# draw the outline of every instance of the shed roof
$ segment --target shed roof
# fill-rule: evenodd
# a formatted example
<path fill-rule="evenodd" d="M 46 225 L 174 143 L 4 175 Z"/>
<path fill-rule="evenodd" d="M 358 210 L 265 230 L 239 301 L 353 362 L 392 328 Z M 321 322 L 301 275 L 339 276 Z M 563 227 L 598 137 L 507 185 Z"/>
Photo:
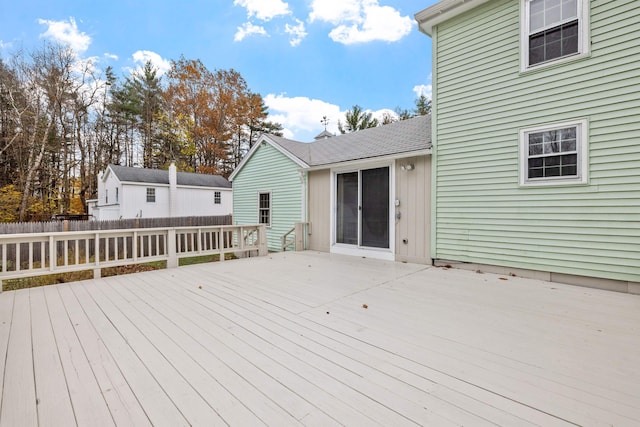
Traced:
<path fill-rule="evenodd" d="M 169 171 L 167 170 L 128 167 L 117 165 L 109 165 L 109 167 L 120 181 L 135 182 L 157 184 L 169 184 Z M 177 184 L 185 186 L 213 187 L 222 188 L 231 188 L 231 183 L 226 179 L 219 175 L 213 175 L 182 172 L 177 172 Z"/>
<path fill-rule="evenodd" d="M 344 162 L 412 152 L 429 149 L 431 145 L 431 115 L 425 115 L 385 125 L 307 143 L 298 142 L 284 138 L 268 135 L 269 139 L 312 167 Z"/>

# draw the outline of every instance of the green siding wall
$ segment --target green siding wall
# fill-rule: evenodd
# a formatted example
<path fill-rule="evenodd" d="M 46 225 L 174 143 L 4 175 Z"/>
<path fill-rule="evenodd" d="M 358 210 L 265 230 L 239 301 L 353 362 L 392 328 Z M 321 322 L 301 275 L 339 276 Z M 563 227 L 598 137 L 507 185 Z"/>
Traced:
<path fill-rule="evenodd" d="M 298 171 L 300 167 L 276 149 L 270 145 L 261 145 L 233 180 L 233 196 L 234 224 L 258 224 L 258 193 L 268 191 L 272 192 L 272 225 L 267 228 L 268 246 L 270 251 L 279 251 L 281 247 L 281 237 L 298 222 L 302 220 L 302 189 Z"/>
<path fill-rule="evenodd" d="M 590 1 L 591 53 L 588 57 L 524 73 L 520 73 L 520 0 L 496 0 L 485 4 L 439 25 L 436 30 L 434 48 L 435 124 L 434 128 L 435 258 L 640 282 L 640 9 L 638 0 L 594 0 Z M 519 129 L 574 119 L 588 119 L 588 156 L 589 184 L 575 186 L 519 187 Z"/>

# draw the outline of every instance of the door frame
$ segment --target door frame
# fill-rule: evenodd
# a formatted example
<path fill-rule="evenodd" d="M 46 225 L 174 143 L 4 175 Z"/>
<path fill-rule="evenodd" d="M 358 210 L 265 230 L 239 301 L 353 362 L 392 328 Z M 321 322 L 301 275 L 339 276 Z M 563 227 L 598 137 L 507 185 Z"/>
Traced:
<path fill-rule="evenodd" d="M 332 168 L 330 183 L 331 188 L 330 195 L 330 252 L 333 253 L 358 256 L 364 256 L 369 258 L 389 260 L 393 261 L 395 258 L 395 198 L 395 161 L 389 159 L 388 161 L 372 162 L 355 164 L 348 166 Z M 366 247 L 360 246 L 361 236 L 361 211 L 359 211 L 358 218 L 358 244 L 356 245 L 337 243 L 336 229 L 337 219 L 337 175 L 343 173 L 358 172 L 358 185 L 359 203 L 361 200 L 361 183 L 360 179 L 362 170 L 381 168 L 384 167 L 389 167 L 389 248 L 382 248 Z"/>

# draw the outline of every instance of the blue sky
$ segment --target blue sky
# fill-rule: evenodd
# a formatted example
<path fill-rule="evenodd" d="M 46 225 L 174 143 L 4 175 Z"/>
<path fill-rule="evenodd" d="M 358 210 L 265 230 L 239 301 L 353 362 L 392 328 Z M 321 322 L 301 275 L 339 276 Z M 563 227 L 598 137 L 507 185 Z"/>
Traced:
<path fill-rule="evenodd" d="M 377 115 L 397 107 L 410 109 L 420 93 L 431 95 L 431 39 L 418 31 L 413 15 L 438 0 L 373 0 L 199 0 L 179 2 L 132 0 L 111 0 L 107 2 L 90 2 L 86 0 L 24 0 L 15 2 L 4 1 L 0 18 L 0 57 L 5 58 L 21 47 L 27 50 L 39 47 L 43 39 L 61 41 L 70 44 L 81 58 L 94 58 L 99 70 L 111 65 L 119 76 L 124 76 L 150 59 L 162 72 L 169 67 L 170 60 L 180 58 L 199 59 L 211 70 L 233 68 L 242 74 L 251 90 L 261 94 L 269 107 L 270 117 L 285 126 L 285 136 L 307 142 L 324 129 L 320 121 L 324 115 L 330 119 L 328 130 L 336 132 L 338 121 L 353 104 L 358 104 Z"/>

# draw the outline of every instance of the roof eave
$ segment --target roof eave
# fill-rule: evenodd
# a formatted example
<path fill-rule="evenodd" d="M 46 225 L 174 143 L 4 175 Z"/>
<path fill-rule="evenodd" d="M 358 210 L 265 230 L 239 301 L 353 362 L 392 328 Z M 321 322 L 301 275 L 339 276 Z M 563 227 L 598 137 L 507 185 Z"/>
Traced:
<path fill-rule="evenodd" d="M 419 26 L 420 31 L 431 37 L 433 34 L 433 27 L 442 22 L 474 8 L 491 0 L 443 0 L 417 13 L 414 16 Z"/>
<path fill-rule="evenodd" d="M 358 164 L 362 164 L 374 162 L 388 161 L 392 161 L 404 158 L 415 157 L 426 155 L 432 154 L 431 145 L 429 148 L 409 151 L 405 152 L 384 155 L 343 161 L 310 166 L 307 170 L 312 171 L 343 167 Z"/>

